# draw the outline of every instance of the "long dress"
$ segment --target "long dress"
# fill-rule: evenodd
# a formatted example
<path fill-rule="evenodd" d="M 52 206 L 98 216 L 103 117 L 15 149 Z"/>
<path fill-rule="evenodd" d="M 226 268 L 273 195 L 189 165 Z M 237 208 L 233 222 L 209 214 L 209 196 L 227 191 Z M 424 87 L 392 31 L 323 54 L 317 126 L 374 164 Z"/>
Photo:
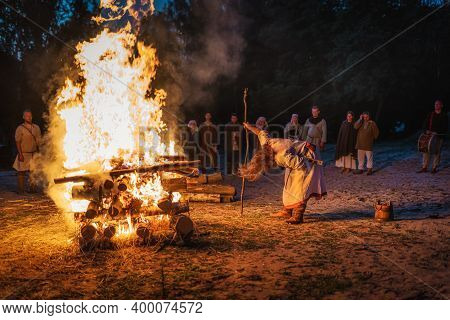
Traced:
<path fill-rule="evenodd" d="M 336 163 L 336 167 L 339 167 L 349 169 L 356 169 L 356 155 L 357 155 L 355 147 L 356 143 L 356 136 L 357 132 L 355 128 L 353 122 L 349 122 L 346 120 L 341 124 L 338 136 L 336 146 L 336 152 L 335 157 Z"/>
<path fill-rule="evenodd" d="M 322 167 L 311 163 L 302 155 L 307 152 L 305 141 L 275 138 L 270 138 L 266 131 L 262 131 L 257 135 L 262 145 L 267 143 L 271 146 L 275 153 L 275 161 L 278 166 L 286 168 L 283 189 L 283 204 L 285 208 L 289 209 L 297 207 L 307 202 L 312 196 L 319 200 L 327 193 L 326 188 L 323 171 Z M 320 152 L 317 147 L 315 152 L 308 151 L 311 158 L 320 159 Z"/>

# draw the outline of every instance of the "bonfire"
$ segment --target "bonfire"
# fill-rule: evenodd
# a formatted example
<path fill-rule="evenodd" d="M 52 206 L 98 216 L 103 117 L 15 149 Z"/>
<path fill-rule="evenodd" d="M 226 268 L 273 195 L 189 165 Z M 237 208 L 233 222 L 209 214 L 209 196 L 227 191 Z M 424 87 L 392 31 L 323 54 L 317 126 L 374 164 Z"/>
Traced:
<path fill-rule="evenodd" d="M 181 194 L 164 189 L 162 181 L 194 173 L 195 162 L 176 161 L 175 141 L 165 139 L 168 127 L 162 120 L 166 91 L 152 87 L 158 63 L 155 48 L 137 40 L 133 25 L 128 21 L 124 27 L 115 31 L 105 27 L 95 38 L 78 43 L 74 60 L 79 69 L 79 78 L 75 80 L 67 78 L 50 109 L 49 134 L 53 156 L 52 162 L 46 166 L 47 175 L 53 183 L 49 186 L 49 194 L 62 210 L 73 213 L 79 227 L 80 240 L 85 244 L 100 239 L 128 237 L 136 234 L 145 241 L 151 238 L 155 223 L 164 225 L 181 224 L 184 230 L 183 239 L 189 238 L 193 230 L 192 221 L 182 214 L 189 211 L 188 204 L 181 202 Z M 112 1 L 101 1 L 102 15 L 93 19 L 99 23 L 108 23 L 122 19 L 126 15 L 132 19 L 138 19 L 148 11 L 153 11 L 153 3 L 143 1 L 138 11 L 130 0 L 123 8 L 116 7 Z"/>

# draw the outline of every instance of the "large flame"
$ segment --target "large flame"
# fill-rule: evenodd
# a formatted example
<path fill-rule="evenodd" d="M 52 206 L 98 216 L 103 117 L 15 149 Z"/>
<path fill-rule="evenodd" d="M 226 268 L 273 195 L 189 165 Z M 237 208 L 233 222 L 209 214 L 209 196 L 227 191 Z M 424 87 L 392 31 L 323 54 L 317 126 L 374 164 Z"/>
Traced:
<path fill-rule="evenodd" d="M 50 110 L 50 135 L 55 137 L 62 133 L 62 137 L 53 139 L 53 148 L 56 155 L 52 167 L 62 168 L 57 174 L 68 172 L 73 175 L 81 173 L 96 173 L 114 169 L 119 162 L 121 166 L 130 167 L 153 164 L 158 156 L 165 154 L 173 154 L 174 142 L 168 142 L 169 148 L 163 143 L 162 132 L 167 128 L 162 120 L 162 111 L 166 94 L 163 90 L 152 88 L 152 81 L 156 74 L 156 69 L 159 63 L 154 48 L 138 41 L 136 37 L 131 31 L 131 26 L 128 22 L 126 27 L 114 32 L 107 28 L 88 41 L 80 42 L 76 47 L 75 61 L 80 70 L 78 79 L 74 81 L 67 78 Z M 166 195 L 161 185 L 160 179 L 156 175 L 142 181 L 136 176 L 132 177 L 133 195 L 143 201 L 144 205 L 154 205 L 157 200 Z M 84 211 L 89 201 L 71 199 L 71 190 L 74 184 L 67 184 L 63 186 L 51 186 L 49 193 L 62 208 L 69 211 Z M 112 0 L 102 0 L 101 5 L 109 10 L 108 17 L 98 17 L 94 20 L 101 22 L 116 20 L 127 11 L 134 19 L 138 16 L 132 1 L 128 0 L 126 6 L 122 8 L 117 7 Z M 152 9 L 153 1 L 143 1 Z"/>

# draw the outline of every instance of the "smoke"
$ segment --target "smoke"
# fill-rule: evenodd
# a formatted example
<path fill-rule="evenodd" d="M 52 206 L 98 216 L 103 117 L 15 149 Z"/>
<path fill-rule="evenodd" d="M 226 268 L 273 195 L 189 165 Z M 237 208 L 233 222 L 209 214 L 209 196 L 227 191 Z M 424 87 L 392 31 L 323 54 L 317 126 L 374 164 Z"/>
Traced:
<path fill-rule="evenodd" d="M 244 18 L 236 11 L 236 1 L 217 1 L 200 0 L 191 2 L 186 24 L 170 30 L 168 35 L 167 30 L 161 30 L 161 26 L 157 26 L 153 32 L 159 40 L 155 44 L 170 40 L 170 31 L 175 36 L 171 39 L 176 45 L 176 50 L 167 52 L 164 47 L 159 52 L 160 60 L 165 73 L 170 76 L 171 80 L 166 82 L 164 86 L 168 93 L 167 103 L 171 110 L 180 106 L 192 108 L 201 105 L 211 104 L 214 100 L 215 93 L 213 89 L 214 85 L 220 81 L 236 79 L 241 66 L 243 57 L 243 50 L 246 46 L 243 35 L 245 24 Z M 163 34 L 166 38 L 162 39 L 158 34 Z"/>
<path fill-rule="evenodd" d="M 204 33 L 200 36 L 201 42 L 200 50 L 193 53 L 189 62 L 185 67 L 184 73 L 189 77 L 190 82 L 201 88 L 209 85 L 222 76 L 232 79 L 236 77 L 241 64 L 241 56 L 244 45 L 244 40 L 242 36 L 241 18 L 231 5 L 217 1 L 206 1 L 205 6 L 206 10 L 202 13 L 206 20 L 206 24 L 204 28 Z"/>

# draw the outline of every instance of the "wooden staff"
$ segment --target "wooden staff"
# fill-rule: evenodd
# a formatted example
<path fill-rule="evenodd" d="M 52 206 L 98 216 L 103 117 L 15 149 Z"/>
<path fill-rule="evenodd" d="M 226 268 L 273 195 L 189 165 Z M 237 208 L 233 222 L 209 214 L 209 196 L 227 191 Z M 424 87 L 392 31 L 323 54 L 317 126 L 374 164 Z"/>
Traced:
<path fill-rule="evenodd" d="M 244 208 L 244 204 L 243 200 L 245 188 L 245 178 L 244 176 L 242 177 L 241 192 L 240 198 L 241 204 L 241 210 L 240 212 L 242 216 L 243 214 Z M 245 88 L 244 91 L 243 99 L 244 105 L 244 122 L 247 122 L 247 104 L 248 88 Z M 246 130 L 246 151 L 245 155 L 244 164 L 247 164 L 248 160 L 249 148 L 249 133 L 247 129 Z"/>

